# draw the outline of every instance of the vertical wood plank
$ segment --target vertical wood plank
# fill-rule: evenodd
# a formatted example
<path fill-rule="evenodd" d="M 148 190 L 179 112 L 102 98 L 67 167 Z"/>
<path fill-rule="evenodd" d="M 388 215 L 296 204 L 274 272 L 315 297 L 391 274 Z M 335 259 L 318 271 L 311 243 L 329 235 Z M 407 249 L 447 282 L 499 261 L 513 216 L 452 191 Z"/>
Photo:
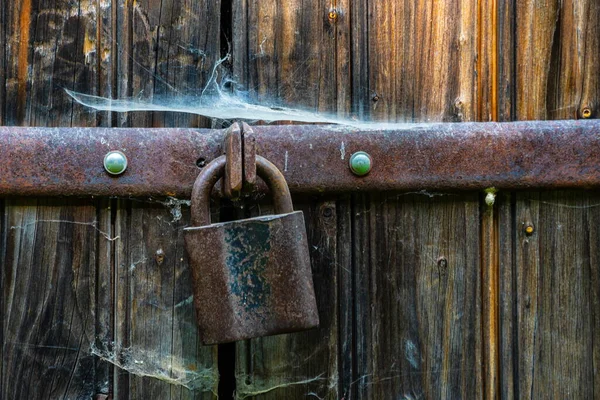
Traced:
<path fill-rule="evenodd" d="M 5 125 L 5 117 L 7 104 L 6 99 L 6 80 L 7 68 L 5 67 L 6 63 L 7 46 L 6 43 L 8 22 L 7 21 L 7 2 L 3 2 L 0 6 L 0 125 Z"/>
<path fill-rule="evenodd" d="M 498 25 L 500 11 L 497 0 L 478 0 L 477 35 L 478 44 L 477 55 L 477 87 L 478 91 L 477 96 L 477 110 L 476 119 L 479 121 L 498 121 L 498 69 L 499 61 L 498 46 L 499 40 L 498 36 L 500 29 Z"/>
<path fill-rule="evenodd" d="M 114 342 L 114 293 L 115 289 L 114 270 L 114 255 L 116 242 L 112 220 L 113 201 L 106 199 L 98 200 L 97 213 L 97 227 L 100 233 L 97 237 L 96 290 L 95 302 L 96 306 L 95 337 L 92 345 L 94 349 L 101 349 L 105 344 Z M 113 369 L 111 364 L 96 357 L 96 365 L 95 394 L 108 394 L 113 393 Z"/>
<path fill-rule="evenodd" d="M 372 103 L 370 115 L 373 119 L 388 121 L 467 121 L 477 118 L 478 100 L 477 60 L 478 50 L 478 3 L 471 1 L 443 2 L 364 2 L 368 6 L 362 10 L 366 15 L 358 15 L 359 21 L 364 20 L 369 33 L 352 38 L 360 44 L 356 58 L 369 64 L 358 69 L 362 73 L 368 71 L 368 88 L 371 97 L 356 99 L 362 104 Z M 361 52 L 367 52 L 367 58 L 361 57 Z"/>
<path fill-rule="evenodd" d="M 305 214 L 314 283 L 320 319 L 320 328 L 304 332 L 250 340 L 237 346 L 236 398 L 271 399 L 313 397 L 333 399 L 341 398 L 338 391 L 338 268 L 349 268 L 345 265 L 341 265 L 338 256 L 338 215 L 335 201 L 318 201 L 320 202 L 296 204 L 296 209 L 302 209 Z M 339 232 L 343 235 L 349 232 Z"/>
<path fill-rule="evenodd" d="M 109 44 L 111 40 L 110 21 L 110 2 L 106 0 L 71 2 L 67 0 L 34 2 L 30 0 L 3 5 L 5 13 L 5 70 L 6 93 L 3 98 L 11 103 L 3 105 L 5 113 L 3 123 L 11 125 L 68 126 L 86 126 L 109 125 L 107 118 L 96 119 L 101 115 L 76 105 L 63 89 L 70 89 L 96 95 L 110 96 L 111 78 L 109 62 L 110 57 Z"/>
<path fill-rule="evenodd" d="M 96 207 L 93 202 L 84 200 L 60 201 L 55 200 L 7 199 L 3 221 L 4 230 L 2 251 L 3 267 L 3 311 L 2 372 L 0 388 L 0 397 L 9 399 L 68 398 L 90 398 L 96 392 L 95 358 L 89 349 L 96 335 L 97 299 L 96 274 L 97 242 L 104 239 L 97 227 Z"/>
<path fill-rule="evenodd" d="M 167 0 L 144 2 L 139 1 L 117 0 L 118 15 L 115 28 L 118 41 L 116 70 L 119 77 L 117 84 L 117 95 L 121 98 L 132 97 L 152 102 L 182 101 L 183 97 L 190 101 L 197 101 L 204 89 L 220 56 L 220 22 L 221 0 Z M 208 121 L 191 115 L 171 113 L 148 113 L 125 113 L 118 116 L 118 126 L 206 126 Z"/>
<path fill-rule="evenodd" d="M 483 378 L 485 399 L 499 399 L 499 370 L 500 366 L 499 355 L 499 265 L 500 261 L 499 246 L 498 206 L 495 192 L 487 191 L 481 214 L 481 244 L 482 306 L 483 362 Z"/>
<path fill-rule="evenodd" d="M 515 261 L 516 231 L 514 209 L 514 194 L 500 192 L 496 198 L 498 212 L 499 282 L 498 305 L 499 355 L 500 359 L 499 372 L 499 397 L 505 399 L 518 398 L 516 393 L 518 392 L 514 354 L 516 350 L 515 333 L 517 328 L 515 312 L 517 271 L 513 268 Z"/>
<path fill-rule="evenodd" d="M 327 112 L 335 112 L 337 91 L 336 82 L 336 23 L 327 19 L 332 2 L 328 0 L 312 0 L 308 2 L 292 2 L 280 0 L 269 2 L 257 0 L 233 0 L 234 22 L 233 30 L 237 38 L 234 42 L 233 54 L 234 64 L 234 76 L 242 88 L 248 91 L 252 98 L 265 104 L 276 104 L 307 108 Z"/>
<path fill-rule="evenodd" d="M 353 243 L 352 224 L 352 203 L 351 196 L 347 195 L 339 198 L 337 202 L 337 234 L 338 280 L 339 293 L 338 298 L 338 329 L 339 333 L 338 346 L 339 362 L 338 366 L 339 372 L 338 392 L 339 398 L 347 399 L 351 398 L 352 390 L 354 383 L 354 358 L 355 342 L 354 338 L 355 332 L 354 328 L 356 318 L 353 305 L 354 300 L 353 273 L 354 268 L 353 257 L 353 248 L 347 244 Z"/>
<path fill-rule="evenodd" d="M 598 116 L 600 100 L 600 78 L 596 70 L 600 62 L 600 3 L 594 0 L 572 1 L 534 0 L 516 2 L 516 56 L 517 60 L 516 81 L 517 94 L 516 105 L 518 119 L 574 119 L 582 117 L 586 108 L 590 110 L 590 117 Z"/>
<path fill-rule="evenodd" d="M 7 281 L 6 272 L 4 266 L 6 262 L 6 252 L 7 244 L 8 236 L 6 212 L 4 199 L 0 199 L 0 322 L 0 360 L 4 360 L 5 340 L 4 335 L 6 327 L 6 322 L 5 314 L 6 316 L 5 297 L 5 285 Z M 0 382 L 2 382 L 5 371 L 4 361 L 0 365 Z"/>
<path fill-rule="evenodd" d="M 218 378 L 216 347 L 201 347 L 198 340 L 187 259 L 183 245 L 183 227 L 189 216 L 187 212 L 183 218 L 171 213 L 169 209 L 159 204 L 134 203 L 120 205 L 117 212 L 116 231 L 120 238 L 115 265 L 118 282 L 116 290 L 117 305 L 116 312 L 117 335 L 115 343 L 117 356 L 114 360 L 125 375 L 118 382 L 118 398 L 142 399 L 146 398 L 177 399 L 209 399 L 217 392 Z"/>
<path fill-rule="evenodd" d="M 355 391 L 352 398 L 482 398 L 481 313 L 480 259 L 479 252 L 479 204 L 476 196 L 428 198 L 424 196 L 404 195 L 373 195 L 357 198 L 353 219 L 355 263 L 356 366 Z"/>
<path fill-rule="evenodd" d="M 516 30 L 515 9 L 517 0 L 507 0 L 500 2 L 497 6 L 497 36 L 498 40 L 496 48 L 498 52 L 497 56 L 497 99 L 498 121 L 515 121 L 516 93 L 517 89 L 515 76 L 516 66 L 516 53 L 515 44 Z"/>
<path fill-rule="evenodd" d="M 598 287 L 598 265 L 591 262 L 598 257 L 597 227 L 594 223 L 598 222 L 600 198 L 596 192 L 527 192 L 516 194 L 515 251 L 516 255 L 514 269 L 516 283 L 512 314 L 516 318 L 512 323 L 517 325 L 514 336 L 514 364 L 518 374 L 514 396 L 525 399 L 556 397 L 565 398 L 593 398 L 599 384 L 595 368 L 599 360 L 597 307 L 600 303 Z M 533 228 L 532 234 L 525 231 L 528 226 Z"/>

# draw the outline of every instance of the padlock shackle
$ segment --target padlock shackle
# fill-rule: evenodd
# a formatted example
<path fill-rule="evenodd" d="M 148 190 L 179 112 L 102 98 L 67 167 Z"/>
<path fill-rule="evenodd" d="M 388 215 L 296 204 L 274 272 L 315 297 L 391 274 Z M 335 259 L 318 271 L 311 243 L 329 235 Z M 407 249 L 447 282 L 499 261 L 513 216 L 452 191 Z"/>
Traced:
<path fill-rule="evenodd" d="M 226 162 L 226 156 L 223 155 L 213 160 L 203 168 L 196 180 L 193 187 L 191 201 L 191 225 L 195 227 L 208 225 L 211 223 L 210 218 L 210 201 L 212 189 L 216 183 L 224 174 Z M 290 192 L 286 181 L 283 175 L 275 165 L 262 156 L 256 155 L 256 159 L 257 175 L 263 179 L 268 186 L 273 197 L 275 212 L 278 214 L 285 214 L 293 212 L 293 207 Z"/>

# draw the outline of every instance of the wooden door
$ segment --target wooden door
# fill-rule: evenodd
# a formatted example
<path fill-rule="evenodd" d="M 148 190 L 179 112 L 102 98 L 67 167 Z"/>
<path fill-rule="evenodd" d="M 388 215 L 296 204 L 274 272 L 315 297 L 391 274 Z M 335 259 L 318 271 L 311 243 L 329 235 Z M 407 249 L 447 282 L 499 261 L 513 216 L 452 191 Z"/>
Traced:
<path fill-rule="evenodd" d="M 129 399 L 232 398 L 275 399 L 284 398 L 349 399 L 600 398 L 600 325 L 600 195 L 597 190 L 500 192 L 490 207 L 479 192 L 431 192 L 424 188 L 408 193 L 385 192 L 330 194 L 295 197 L 295 206 L 305 212 L 321 325 L 317 330 L 210 347 L 198 345 L 182 229 L 190 221 L 186 199 L 46 198 L 0 198 L 1 399 Z M 600 2 L 596 0 L 564 1 L 389 1 L 126 0 L 24 1 L 0 4 L 0 125 L 143 127 L 222 127 L 229 123 L 187 114 L 163 112 L 114 113 L 95 111 L 74 102 L 64 89 L 111 98 L 170 101 L 186 96 L 197 96 L 217 77 L 224 91 L 234 87 L 252 101 L 311 110 L 363 121 L 412 122 L 445 122 L 596 118 L 600 112 Z M 241 213 L 224 202 L 213 217 L 229 219 Z M 242 214 L 256 214 L 260 208 L 250 201 Z"/>

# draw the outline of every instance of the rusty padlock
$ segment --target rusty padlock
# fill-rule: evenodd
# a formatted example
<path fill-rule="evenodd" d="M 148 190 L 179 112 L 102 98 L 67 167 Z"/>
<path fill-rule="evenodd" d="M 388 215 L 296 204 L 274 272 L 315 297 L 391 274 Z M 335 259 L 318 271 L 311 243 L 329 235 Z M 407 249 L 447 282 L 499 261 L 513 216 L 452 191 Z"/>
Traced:
<path fill-rule="evenodd" d="M 194 183 L 191 202 L 192 226 L 184 230 L 186 249 L 189 257 L 192 274 L 193 292 L 200 337 L 203 344 L 215 344 L 308 329 L 318 326 L 319 321 L 313 285 L 304 219 L 302 211 L 293 211 L 290 193 L 285 179 L 277 167 L 263 157 L 256 156 L 257 173 L 268 185 L 273 197 L 276 214 L 214 224 L 210 223 L 210 197 L 214 185 L 223 174 L 226 160 L 224 155 L 206 165 Z"/>

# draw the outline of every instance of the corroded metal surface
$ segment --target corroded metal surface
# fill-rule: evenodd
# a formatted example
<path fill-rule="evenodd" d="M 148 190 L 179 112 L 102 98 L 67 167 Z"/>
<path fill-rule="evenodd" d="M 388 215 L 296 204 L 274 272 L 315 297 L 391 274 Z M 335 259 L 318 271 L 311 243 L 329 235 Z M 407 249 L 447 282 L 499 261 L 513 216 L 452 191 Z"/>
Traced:
<path fill-rule="evenodd" d="M 200 339 L 205 344 L 222 343 L 313 328 L 319 323 L 312 278 L 304 218 L 301 211 L 293 211 L 289 192 L 284 178 L 275 166 L 260 156 L 256 157 L 258 175 L 266 181 L 274 196 L 275 211 L 279 214 L 210 225 L 209 201 L 212 188 L 226 168 L 225 156 L 221 156 L 207 165 L 195 182 L 192 197 L 192 227 L 184 230 L 186 248 L 189 258 Z"/>
<path fill-rule="evenodd" d="M 282 169 L 292 192 L 327 192 L 444 189 L 475 190 L 493 187 L 508 189 L 539 188 L 567 188 L 600 186 L 600 120 L 544 121 L 501 123 L 458 123 L 407 125 L 402 129 L 350 129 L 328 126 L 284 126 L 254 127 L 257 143 L 257 153 L 266 157 Z M 354 177 L 348 166 L 348 158 L 357 151 L 366 151 L 373 158 L 373 168 L 366 177 Z"/>
<path fill-rule="evenodd" d="M 243 154 L 244 190 L 252 190 L 256 184 L 257 179 L 256 162 L 256 140 L 253 129 L 246 123 L 242 123 L 243 150 Z"/>
<path fill-rule="evenodd" d="M 200 170 L 197 165 L 212 160 L 222 153 L 223 132 L 216 130 L 189 129 L 111 128 L 36 128 L 0 127 L 0 156 L 2 160 L 2 172 L 0 176 L 0 195 L 71 195 L 88 196 L 92 195 L 107 196 L 176 196 L 189 195 L 192 185 Z M 123 151 L 129 161 L 127 170 L 121 175 L 113 176 L 104 171 L 103 160 L 107 152 L 113 150 Z"/>
<path fill-rule="evenodd" d="M 239 197 L 243 182 L 243 168 L 242 151 L 243 147 L 241 129 L 239 124 L 235 122 L 225 131 L 223 145 L 226 158 L 226 164 L 222 188 L 224 196 L 230 198 L 235 198 Z"/>
<path fill-rule="evenodd" d="M 257 153 L 271 160 L 283 173 L 292 192 L 311 193 L 328 192 L 438 189 L 464 190 L 481 189 L 493 186 L 502 189 L 600 187 L 600 120 L 581 120 L 576 121 L 545 121 L 502 123 L 455 123 L 353 128 L 337 126 L 256 126 L 252 128 Z M 183 129 L 27 128 L 2 127 L 0 131 L 0 151 L 4 167 L 0 179 L 0 195 L 69 195 L 170 196 L 189 197 L 193 183 L 198 173 L 197 160 L 209 161 L 223 154 L 222 143 L 224 131 Z M 122 150 L 130 161 L 127 171 L 119 177 L 112 177 L 103 170 L 102 157 L 110 150 Z M 363 150 L 373 157 L 373 169 L 366 177 L 356 177 L 348 168 L 350 154 Z"/>
<path fill-rule="evenodd" d="M 204 344 L 222 343 L 269 335 L 291 332 L 312 328 L 318 325 L 318 316 L 315 299 L 303 216 L 301 210 L 292 213 L 274 216 L 264 216 L 185 230 L 186 249 L 189 257 L 199 334 Z"/>

